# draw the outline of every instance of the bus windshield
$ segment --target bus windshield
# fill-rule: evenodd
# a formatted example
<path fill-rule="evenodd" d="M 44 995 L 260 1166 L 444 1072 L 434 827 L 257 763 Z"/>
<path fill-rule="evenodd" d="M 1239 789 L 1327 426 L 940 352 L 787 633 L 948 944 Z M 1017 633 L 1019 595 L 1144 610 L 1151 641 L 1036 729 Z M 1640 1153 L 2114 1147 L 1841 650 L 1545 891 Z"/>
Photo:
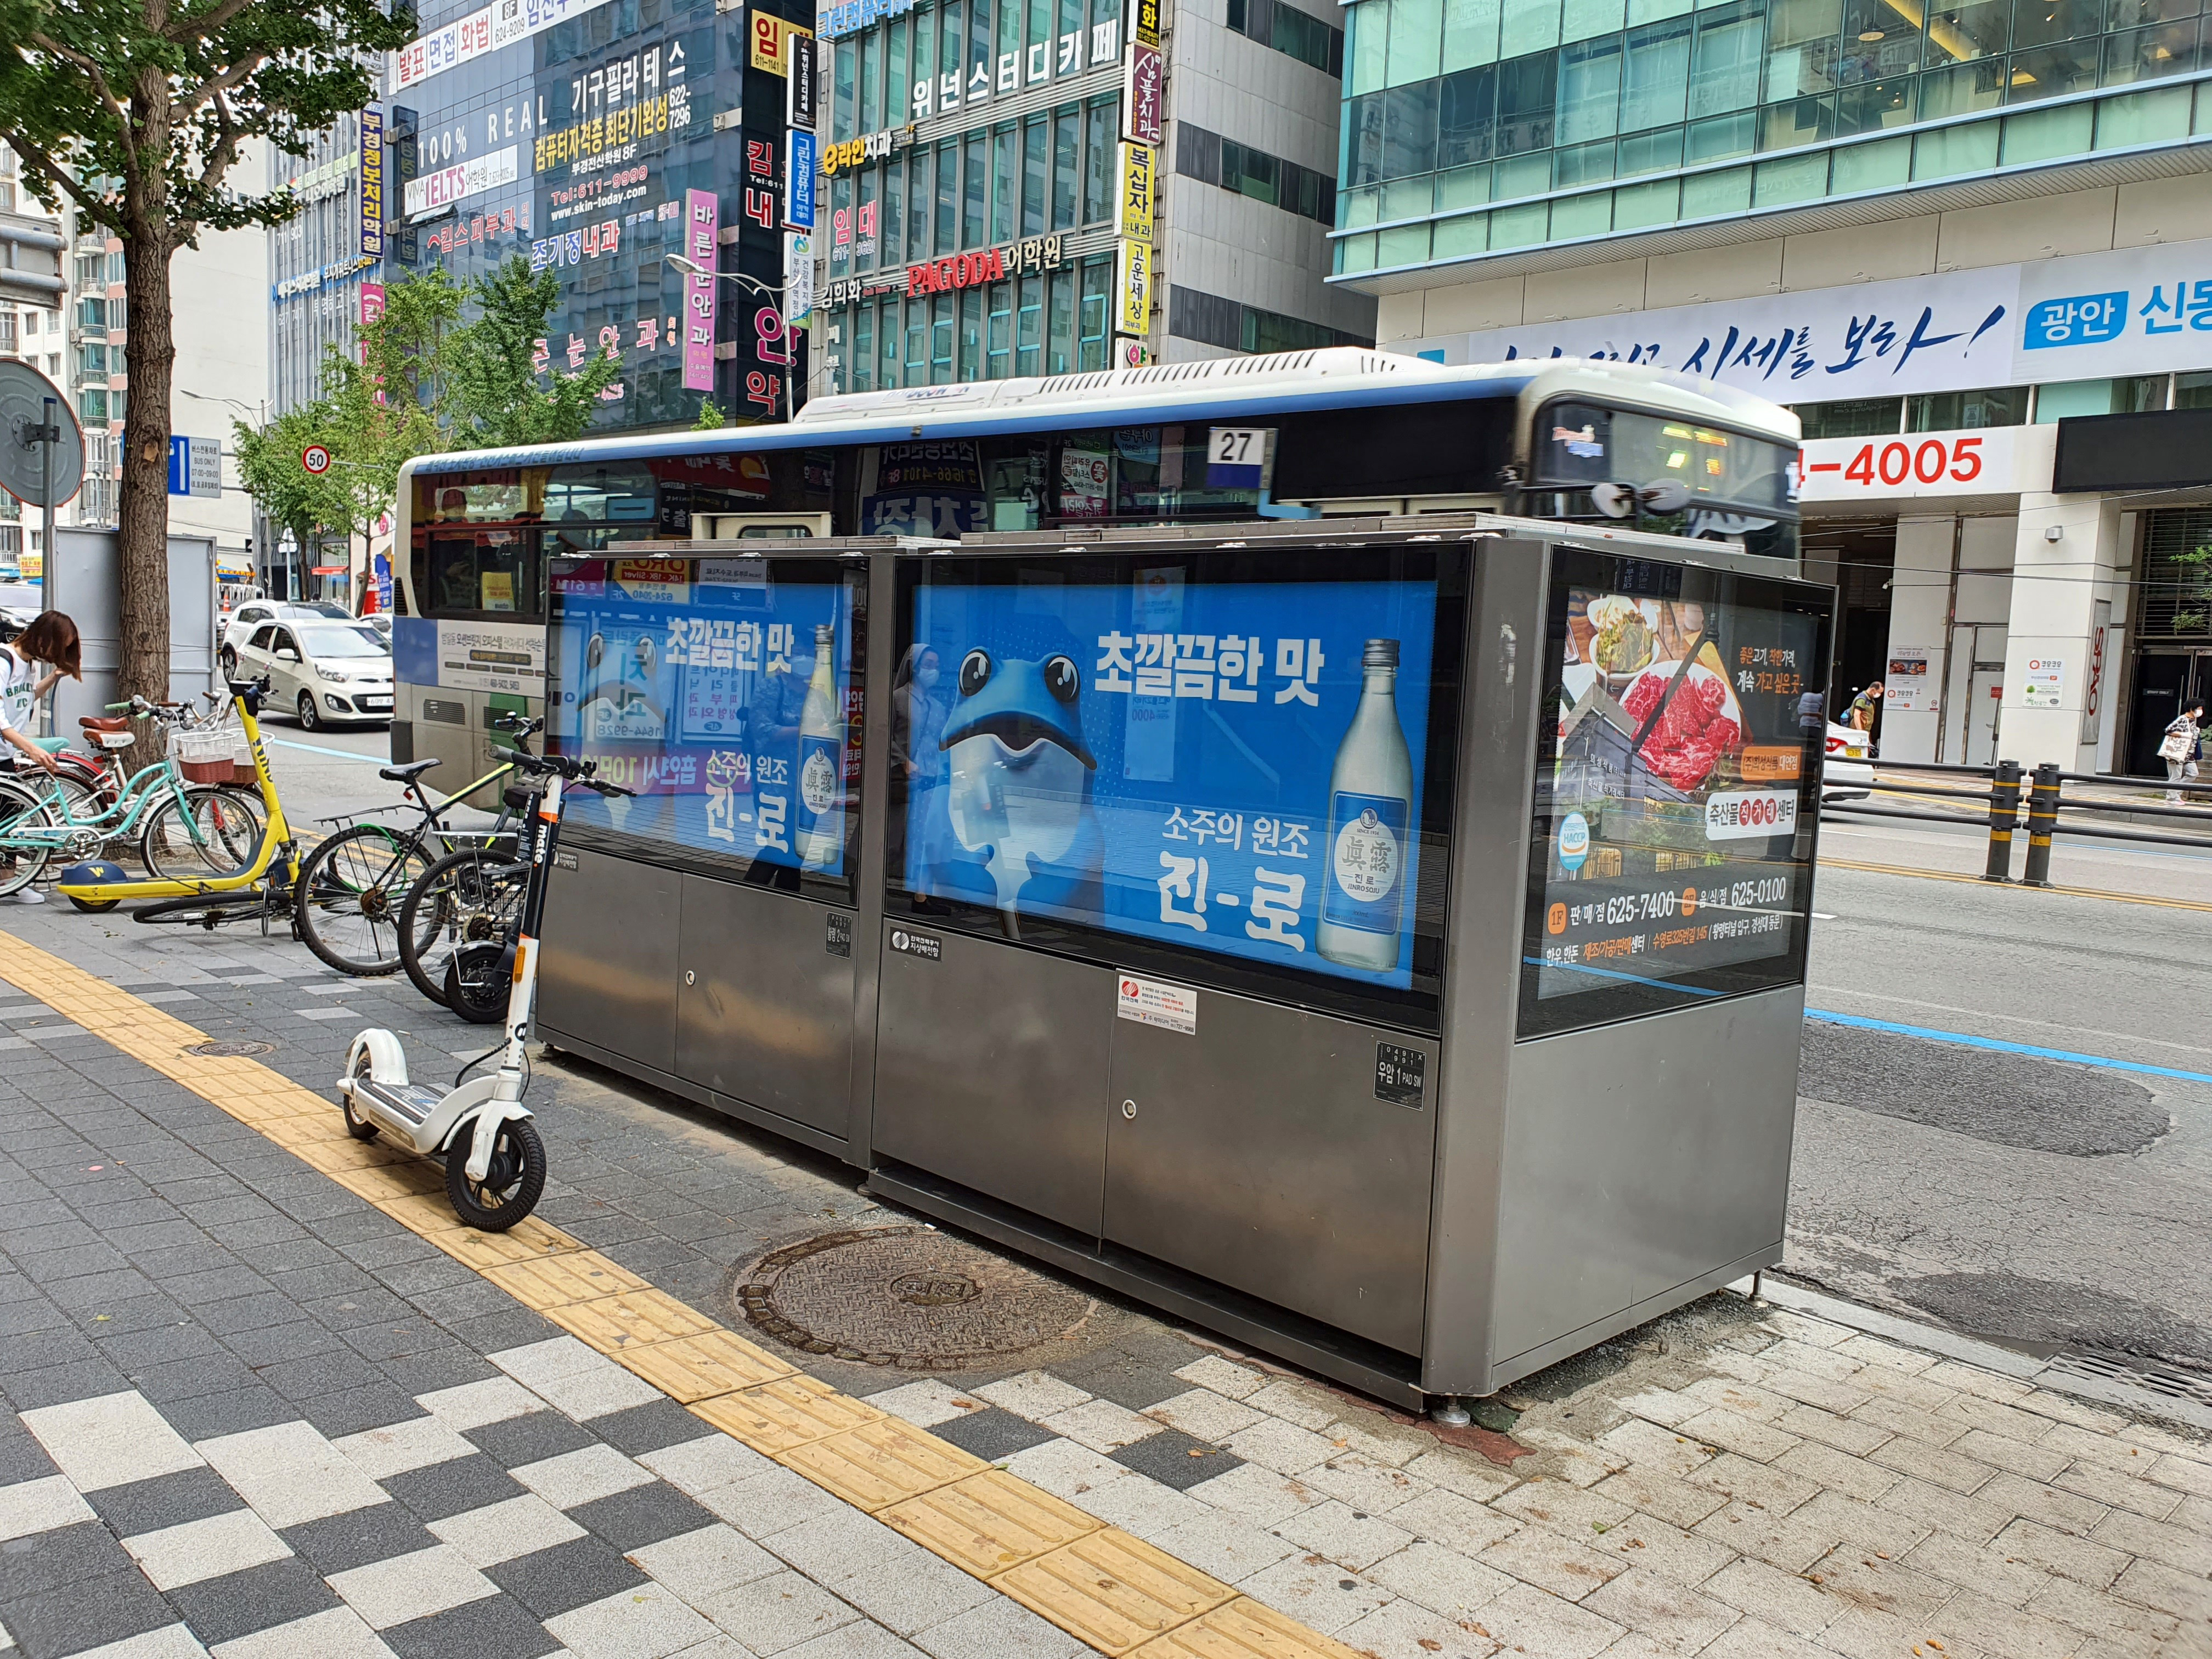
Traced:
<path fill-rule="evenodd" d="M 1796 446 L 1681 418 L 1577 402 L 1549 404 L 1539 415 L 1530 444 L 1534 479 L 1544 505 L 1531 509 L 1539 516 L 1582 520 L 1634 519 L 1641 528 L 1694 538 L 1741 539 L 1752 552 L 1789 557 L 1796 555 L 1796 512 L 1792 471 Z"/>

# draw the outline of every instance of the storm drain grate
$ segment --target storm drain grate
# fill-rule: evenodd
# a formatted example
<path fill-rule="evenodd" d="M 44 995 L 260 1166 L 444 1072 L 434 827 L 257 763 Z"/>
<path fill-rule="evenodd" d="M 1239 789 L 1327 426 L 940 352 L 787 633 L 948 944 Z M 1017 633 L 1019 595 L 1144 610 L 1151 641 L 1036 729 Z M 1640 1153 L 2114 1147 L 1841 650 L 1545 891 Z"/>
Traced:
<path fill-rule="evenodd" d="M 2212 1377 L 2157 1365 L 2131 1364 L 2093 1353 L 2069 1352 L 2053 1356 L 2047 1363 L 2047 1368 L 2128 1385 L 2212 1410 Z"/>
<path fill-rule="evenodd" d="M 186 1047 L 182 1052 L 191 1056 L 209 1058 L 247 1057 L 263 1055 L 276 1052 L 276 1044 L 257 1040 L 211 1040 Z"/>

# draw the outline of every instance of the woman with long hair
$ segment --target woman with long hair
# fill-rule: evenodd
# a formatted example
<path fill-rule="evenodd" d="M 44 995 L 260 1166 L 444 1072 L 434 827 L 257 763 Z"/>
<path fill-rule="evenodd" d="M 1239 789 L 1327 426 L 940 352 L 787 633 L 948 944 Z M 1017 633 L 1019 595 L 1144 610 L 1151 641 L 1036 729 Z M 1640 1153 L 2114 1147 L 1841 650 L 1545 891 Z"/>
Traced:
<path fill-rule="evenodd" d="M 82 681 L 80 635 L 73 620 L 64 612 L 43 611 L 13 641 L 0 648 L 0 738 L 51 775 L 58 769 L 52 756 L 38 744 L 30 729 L 33 708 L 64 674 Z M 18 903 L 42 904 L 45 896 L 28 884 L 13 896 Z M 15 756 L 0 752 L 9 768 L 17 763 Z"/>

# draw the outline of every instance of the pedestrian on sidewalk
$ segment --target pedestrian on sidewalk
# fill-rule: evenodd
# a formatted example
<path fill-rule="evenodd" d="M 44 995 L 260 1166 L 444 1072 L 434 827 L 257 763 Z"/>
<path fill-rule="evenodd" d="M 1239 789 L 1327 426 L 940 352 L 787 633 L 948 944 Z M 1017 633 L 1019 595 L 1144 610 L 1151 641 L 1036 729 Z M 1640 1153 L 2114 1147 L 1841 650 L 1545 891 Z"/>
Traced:
<path fill-rule="evenodd" d="M 1847 723 L 1853 729 L 1872 733 L 1875 725 L 1880 701 L 1885 691 L 1884 683 L 1878 679 L 1869 683 L 1853 700 L 1847 709 Z"/>
<path fill-rule="evenodd" d="M 2185 796 L 2179 786 L 2185 778 L 2193 779 L 2197 772 L 2196 757 L 2206 711 L 2202 702 L 2187 706 L 2166 729 L 2158 753 L 2166 764 L 2169 785 L 2165 799 L 2168 805 L 2182 805 Z"/>
<path fill-rule="evenodd" d="M 59 770 L 52 757 L 35 741 L 30 731 L 33 710 L 64 673 L 81 681 L 81 641 L 76 624 L 67 614 L 50 611 L 40 613 L 15 640 L 0 647 L 0 738 L 51 775 Z M 44 903 L 44 895 L 28 884 L 13 896 L 20 904 Z M 15 756 L 0 749 L 0 763 L 11 771 L 20 763 Z M 15 861 L 11 853 L 0 860 L 12 866 Z"/>

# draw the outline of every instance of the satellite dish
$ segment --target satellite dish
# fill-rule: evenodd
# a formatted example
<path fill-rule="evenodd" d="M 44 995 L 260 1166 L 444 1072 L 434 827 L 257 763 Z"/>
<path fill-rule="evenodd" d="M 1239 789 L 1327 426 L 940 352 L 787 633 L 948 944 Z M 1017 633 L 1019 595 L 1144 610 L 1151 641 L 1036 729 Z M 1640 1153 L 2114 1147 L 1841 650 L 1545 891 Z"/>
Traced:
<path fill-rule="evenodd" d="M 85 469 L 82 434 L 65 395 L 39 372 L 16 359 L 0 360 L 0 486 L 27 506 L 40 507 L 67 502 L 78 492 Z M 52 398 L 52 421 L 58 428 L 58 442 L 25 442 L 25 434 L 36 432 L 48 421 L 46 398 Z"/>

